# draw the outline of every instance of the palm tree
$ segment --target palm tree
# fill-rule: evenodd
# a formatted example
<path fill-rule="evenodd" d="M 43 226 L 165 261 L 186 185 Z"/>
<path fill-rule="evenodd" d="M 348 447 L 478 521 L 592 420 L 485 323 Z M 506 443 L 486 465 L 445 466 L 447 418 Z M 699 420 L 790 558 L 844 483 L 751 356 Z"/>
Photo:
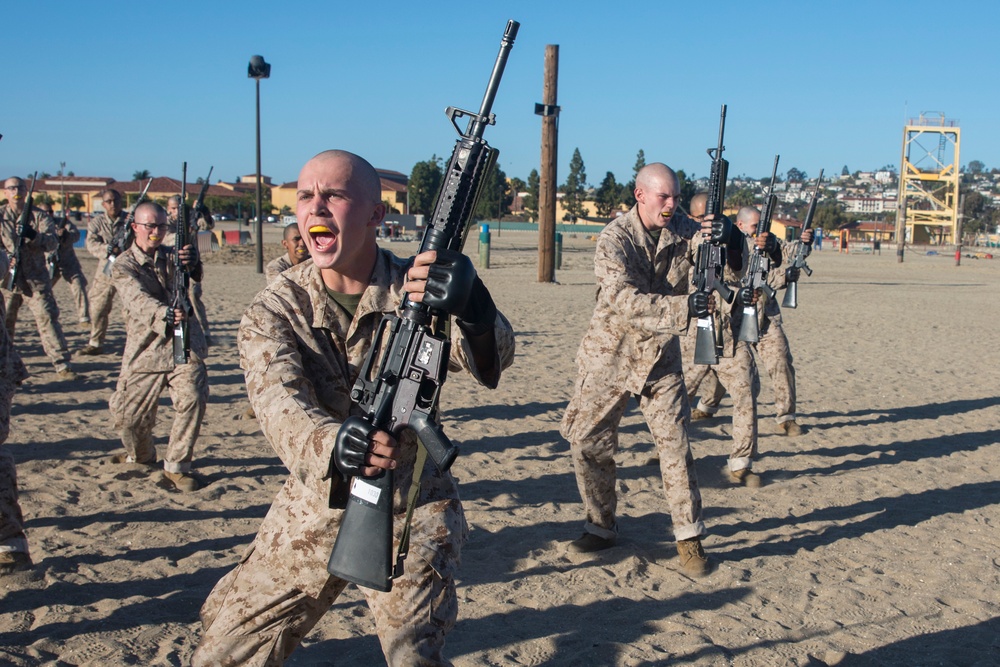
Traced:
<path fill-rule="evenodd" d="M 151 178 L 151 174 L 150 174 L 149 170 L 136 170 L 132 176 L 133 180 L 143 180 Z"/>

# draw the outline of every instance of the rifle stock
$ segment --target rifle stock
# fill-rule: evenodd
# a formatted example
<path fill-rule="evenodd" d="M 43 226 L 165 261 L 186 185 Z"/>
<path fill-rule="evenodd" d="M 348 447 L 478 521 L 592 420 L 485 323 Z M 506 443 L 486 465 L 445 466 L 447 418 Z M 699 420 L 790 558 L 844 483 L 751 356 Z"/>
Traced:
<path fill-rule="evenodd" d="M 761 290 L 766 298 L 774 297 L 774 291 L 767 283 L 767 274 L 770 268 L 770 260 L 762 249 L 754 245 L 748 264 L 747 270 L 743 277 L 741 290 Z M 777 199 L 774 193 L 778 165 L 780 156 L 776 154 L 769 188 L 764 203 L 756 231 L 755 238 L 770 231 L 771 220 L 776 206 Z M 738 336 L 738 341 L 756 343 L 759 339 L 758 311 L 755 304 L 743 307 L 743 315 Z"/>
<path fill-rule="evenodd" d="M 414 431 L 438 469 L 447 470 L 459 452 L 436 422 L 439 394 L 446 377 L 450 343 L 443 327 L 448 315 L 404 297 L 399 316 L 392 312 L 384 317 L 350 396 L 364 415 L 347 418 L 338 433 L 337 440 L 367 438 L 376 430 L 383 430 L 397 436 L 407 429 Z M 482 138 L 485 127 L 495 123 L 492 106 L 519 24 L 509 20 L 479 113 L 448 107 L 446 113 L 460 135 L 447 168 L 429 224 L 417 252 L 446 249 L 462 251 L 469 227 L 484 181 L 498 154 Z M 387 470 L 373 478 L 353 477 L 342 520 L 327 567 L 332 575 L 379 591 L 391 591 L 393 578 L 401 574 L 406 552 L 401 543 L 394 570 L 392 564 L 392 505 L 394 474 Z M 331 461 L 331 506 L 335 506 L 334 493 L 341 482 L 335 464 Z M 459 129 L 455 119 L 465 116 L 470 119 L 465 133 Z M 381 357 L 379 342 L 387 340 Z"/>
<path fill-rule="evenodd" d="M 805 272 L 807 276 L 812 276 L 812 271 L 805 260 L 811 252 L 812 240 L 808 244 L 800 241 L 791 266 Z M 803 226 L 803 233 L 812 227 L 812 223 L 818 202 L 820 186 L 824 171 L 821 169 L 813 195 Z M 797 280 L 787 282 L 786 292 L 781 305 L 787 308 L 797 308 Z"/>
<path fill-rule="evenodd" d="M 22 247 L 24 244 L 24 234 L 27 227 L 30 223 L 33 207 L 33 193 L 37 175 L 36 171 L 32 177 L 31 183 L 27 193 L 25 202 L 18 220 L 15 230 L 15 246 L 11 257 L 6 284 L 6 288 L 9 292 L 14 290 L 20 274 L 20 268 Z"/>

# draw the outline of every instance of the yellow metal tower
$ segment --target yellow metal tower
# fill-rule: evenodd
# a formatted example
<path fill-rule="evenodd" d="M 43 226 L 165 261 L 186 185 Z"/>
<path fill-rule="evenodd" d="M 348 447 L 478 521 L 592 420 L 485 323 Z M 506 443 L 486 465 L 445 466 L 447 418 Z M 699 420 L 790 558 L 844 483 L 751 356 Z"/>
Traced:
<path fill-rule="evenodd" d="M 918 119 L 911 119 L 904 129 L 897 216 L 897 239 L 913 244 L 943 244 L 956 242 L 958 238 L 959 208 L 959 182 L 960 130 L 957 120 L 946 119 L 942 112 L 922 112 Z"/>

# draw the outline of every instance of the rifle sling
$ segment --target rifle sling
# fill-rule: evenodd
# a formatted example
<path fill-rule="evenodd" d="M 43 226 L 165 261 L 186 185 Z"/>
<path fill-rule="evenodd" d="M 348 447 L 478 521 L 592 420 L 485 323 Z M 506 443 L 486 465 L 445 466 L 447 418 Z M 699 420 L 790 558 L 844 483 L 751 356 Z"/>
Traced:
<path fill-rule="evenodd" d="M 393 579 L 400 577 L 403 573 L 403 563 L 408 554 L 411 520 L 419 493 L 420 483 L 427 456 L 427 452 L 422 442 L 418 439 L 416 459 L 407 502 L 407 509 L 399 545 L 396 562 L 393 573 Z"/>

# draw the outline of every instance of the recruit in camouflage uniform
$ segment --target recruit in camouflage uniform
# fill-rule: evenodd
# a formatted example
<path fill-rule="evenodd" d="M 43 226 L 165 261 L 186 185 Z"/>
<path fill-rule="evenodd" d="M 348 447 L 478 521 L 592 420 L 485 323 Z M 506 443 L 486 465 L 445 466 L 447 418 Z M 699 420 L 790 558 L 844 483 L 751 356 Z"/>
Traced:
<path fill-rule="evenodd" d="M 167 476 L 177 488 L 186 491 L 196 490 L 198 484 L 190 475 L 194 447 L 199 434 L 209 392 L 206 368 L 204 362 L 207 352 L 204 336 L 196 320 L 189 317 L 190 359 L 187 364 L 175 364 L 173 357 L 172 327 L 166 321 L 173 297 L 174 248 L 160 245 L 149 255 L 140 247 L 141 225 L 155 221 L 162 208 L 147 202 L 136 209 L 136 242 L 114 261 L 112 273 L 115 288 L 122 298 L 127 336 L 120 375 L 109 405 L 125 449 L 124 462 L 151 465 L 156 461 L 153 433 L 160 395 L 168 388 L 175 414 L 163 463 Z M 200 260 L 190 270 L 194 276 L 201 271 Z M 165 234 L 165 226 L 155 233 Z M 154 238 L 161 242 L 162 236 Z"/>
<path fill-rule="evenodd" d="M 304 261 L 309 258 L 309 254 L 296 224 L 290 224 L 285 227 L 283 231 L 282 245 L 286 252 L 269 262 L 265 267 L 266 282 L 270 284 L 282 272 Z"/>
<path fill-rule="evenodd" d="M 290 473 L 241 562 L 216 585 L 202 609 L 203 637 L 192 659 L 193 666 L 280 665 L 328 610 L 347 584 L 328 573 L 327 565 L 344 511 L 331 508 L 331 456 L 342 421 L 360 412 L 349 395 L 385 313 L 396 311 L 402 301 L 405 275 L 410 271 L 407 289 L 413 298 L 414 273 L 429 267 L 406 264 L 376 244 L 375 232 L 384 215 L 376 171 L 360 157 L 340 151 L 327 151 L 312 158 L 299 175 L 298 221 L 304 237 L 308 228 L 312 259 L 286 271 L 261 291 L 246 310 L 239 329 L 239 347 L 249 395 L 264 434 Z M 388 666 L 451 665 L 442 655 L 445 635 L 456 624 L 458 604 L 454 580 L 467 528 L 454 477 L 428 460 L 422 469 L 411 526 L 410 549 L 401 578 L 394 579 L 389 593 L 363 588 Z M 449 370 L 467 370 L 482 385 L 493 389 L 514 355 L 514 337 L 509 322 L 495 310 L 484 334 L 472 339 L 458 326 L 452 326 Z M 398 435 L 393 497 L 395 543 L 397 548 L 417 456 L 417 438 L 408 430 Z M 348 263 L 369 278 L 355 278 L 353 313 L 329 294 L 325 279 Z"/>
<path fill-rule="evenodd" d="M 42 211 L 33 211 L 29 225 L 34 238 L 27 239 L 21 249 L 20 269 L 17 281 L 13 291 L 3 290 L 8 334 L 13 340 L 19 309 L 23 301 L 27 301 L 36 323 L 43 348 L 61 379 L 76 379 L 70 367 L 70 358 L 65 337 L 59 322 L 59 311 L 54 296 L 46 262 L 46 253 L 56 250 L 58 244 L 51 218 Z M 12 258 L 16 242 L 17 223 L 21 213 L 11 202 L 0 208 L 1 239 L 4 248 Z M 18 177 L 7 179 L 5 186 L 9 198 L 19 192 L 22 199 L 26 194 L 23 182 Z M 17 186 L 10 185 L 16 181 Z"/>
<path fill-rule="evenodd" d="M 782 326 L 779 296 L 772 297 L 763 299 L 763 305 L 758 305 L 759 340 L 754 346 L 770 378 L 775 398 L 776 421 L 783 432 L 789 436 L 797 436 L 803 431 L 797 422 L 795 378 L 792 355 Z M 787 266 L 797 250 L 797 243 L 787 244 L 774 237 L 779 247 L 771 259 L 783 258 L 781 263 L 772 262 L 772 268 L 768 275 L 768 284 L 777 291 L 787 286 Z M 710 373 L 704 379 L 700 386 L 701 398 L 696 409 L 708 417 L 715 414 L 726 391 Z M 746 223 L 755 225 L 760 213 L 754 209 L 756 216 Z"/>
<path fill-rule="evenodd" d="M 23 517 L 18 497 L 15 461 L 8 447 L 4 446 L 9 434 L 11 405 L 16 386 L 28 376 L 25 366 L 14 348 L 5 328 L 0 327 L 0 575 L 25 569 L 31 565 L 28 543 L 24 530 Z M 0 248 L 0 275 L 6 275 L 9 266 L 7 253 Z"/>
<path fill-rule="evenodd" d="M 563 418 L 560 433 L 570 442 L 577 482 L 586 513 L 585 534 L 569 546 L 576 551 L 594 551 L 612 546 L 617 539 L 616 454 L 618 447 L 618 426 L 630 398 L 636 396 L 654 440 L 682 567 L 691 574 L 706 575 L 709 567 L 699 540 L 705 534 L 701 498 L 688 437 L 689 406 L 684 386 L 679 339 L 689 324 L 688 274 L 693 265 L 689 241 L 701 226 L 675 209 L 680 195 L 675 173 L 660 162 L 645 166 L 637 176 L 636 207 L 607 225 L 598 238 L 595 257 L 595 271 L 598 285 L 597 302 L 591 322 L 577 352 L 578 373 L 574 393 Z M 648 229 L 660 228 L 658 243 Z"/>
<path fill-rule="evenodd" d="M 689 398 L 699 385 L 718 387 L 724 393 L 728 389 L 733 401 L 732 431 L 733 445 L 725 473 L 730 482 L 753 487 L 761 486 L 759 476 L 751 472 L 753 459 L 756 458 L 758 446 L 757 403 L 760 387 L 759 376 L 749 343 L 737 341 L 737 336 L 742 318 L 742 306 L 735 297 L 730 305 L 721 300 L 717 325 L 722 334 L 723 346 L 717 365 L 694 364 L 696 341 L 696 328 L 692 327 L 681 340 L 685 382 L 689 389 Z M 742 270 L 734 272 L 728 263 L 724 271 L 724 280 L 735 292 L 738 288 Z M 745 250 L 741 267 L 746 267 L 748 254 Z M 704 407 L 699 402 L 698 409 Z"/>
<path fill-rule="evenodd" d="M 63 218 L 60 222 L 56 223 L 56 234 L 59 241 L 58 247 L 55 253 L 55 273 L 52 278 L 53 285 L 61 278 L 65 279 L 72 293 L 80 324 L 90 324 L 90 315 L 88 295 L 88 282 L 85 276 L 73 245 L 79 241 L 81 234 L 74 223 L 67 218 Z"/>
<path fill-rule="evenodd" d="M 97 269 L 90 286 L 89 297 L 92 318 L 89 342 L 78 354 L 93 355 L 102 354 L 116 291 L 112 278 L 104 272 L 108 261 L 108 245 L 113 240 L 115 233 L 125 222 L 127 216 L 122 209 L 122 195 L 114 190 L 107 190 L 101 193 L 104 211 L 91 218 L 85 242 L 87 250 L 98 260 Z"/>
<path fill-rule="evenodd" d="M 381 249 L 375 271 L 353 319 L 330 299 L 312 261 L 286 271 L 255 298 L 240 325 L 239 346 L 250 398 L 264 433 L 291 473 L 239 566 L 218 583 L 201 611 L 205 634 L 195 657 L 194 665 L 239 664 L 280 664 L 332 604 L 347 583 L 328 574 L 326 566 L 343 511 L 329 508 L 330 483 L 328 476 L 332 446 L 341 422 L 353 411 L 349 393 L 384 313 L 393 311 L 400 302 L 405 264 Z M 423 470 L 410 540 L 414 547 L 406 561 L 404 578 L 395 580 L 389 594 L 361 588 L 371 607 L 389 665 L 430 664 L 458 615 L 453 579 L 467 531 L 453 476 L 428 461 Z M 401 457 L 395 470 L 394 523 L 397 544 L 416 455 L 416 440 L 408 430 L 400 439 Z M 459 326 L 452 327 L 451 370 L 465 369 L 488 387 L 497 383 L 480 378 L 467 352 Z M 498 364 L 507 367 L 513 358 L 514 336 L 506 319 L 498 315 L 496 329 Z M 433 623 L 414 624 L 408 599 L 420 590 L 436 607 Z M 258 651 L 263 655 L 258 661 L 249 658 Z M 266 663 L 268 654 L 280 660 Z"/>

